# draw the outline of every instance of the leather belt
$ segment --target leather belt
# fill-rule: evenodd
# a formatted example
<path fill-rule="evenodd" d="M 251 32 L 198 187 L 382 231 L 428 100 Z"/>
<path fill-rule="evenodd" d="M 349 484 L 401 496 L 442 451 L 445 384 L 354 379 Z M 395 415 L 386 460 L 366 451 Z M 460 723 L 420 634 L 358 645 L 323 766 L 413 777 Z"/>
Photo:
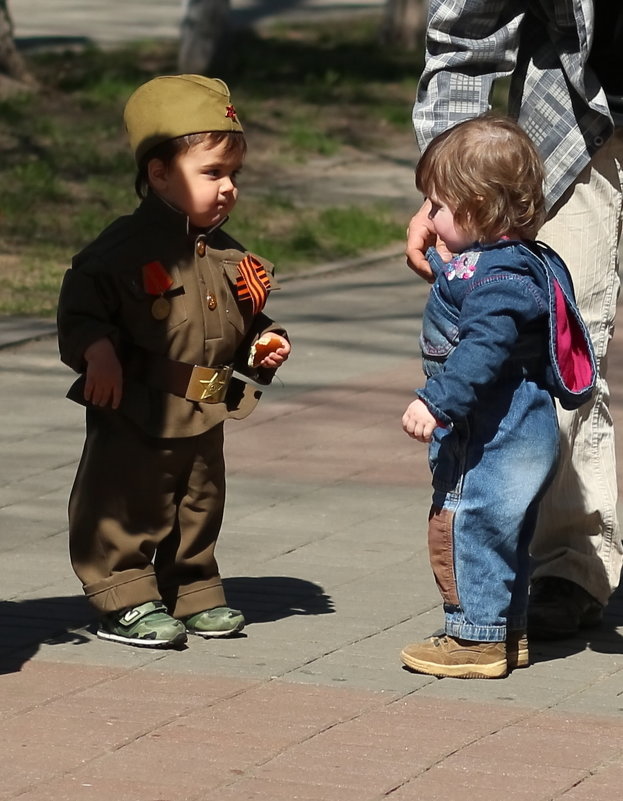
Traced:
<path fill-rule="evenodd" d="M 194 402 L 203 403 L 224 403 L 233 373 L 233 366 L 227 365 L 209 367 L 172 360 L 166 357 L 137 348 L 136 358 L 133 362 L 133 372 L 148 385 Z"/>

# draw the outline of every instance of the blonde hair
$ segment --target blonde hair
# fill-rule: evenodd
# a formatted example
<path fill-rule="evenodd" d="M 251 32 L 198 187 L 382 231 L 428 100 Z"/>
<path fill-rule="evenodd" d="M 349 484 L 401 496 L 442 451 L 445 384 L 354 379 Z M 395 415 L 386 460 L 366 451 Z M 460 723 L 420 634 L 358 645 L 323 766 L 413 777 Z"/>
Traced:
<path fill-rule="evenodd" d="M 453 212 L 456 224 L 480 242 L 492 242 L 507 233 L 525 239 L 534 239 L 546 216 L 543 191 L 544 175 L 543 163 L 533 143 L 519 125 L 510 118 L 491 114 L 486 114 L 458 124 L 435 138 L 422 155 L 416 170 L 416 186 L 424 194 L 447 204 Z"/>

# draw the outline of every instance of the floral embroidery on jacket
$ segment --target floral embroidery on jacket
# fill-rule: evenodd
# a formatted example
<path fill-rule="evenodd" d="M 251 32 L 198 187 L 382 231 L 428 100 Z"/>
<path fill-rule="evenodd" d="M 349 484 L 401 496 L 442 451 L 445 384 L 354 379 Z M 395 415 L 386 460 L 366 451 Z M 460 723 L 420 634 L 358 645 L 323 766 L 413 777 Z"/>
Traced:
<path fill-rule="evenodd" d="M 452 280 L 456 277 L 460 279 L 470 279 L 474 274 L 480 253 L 476 252 L 467 252 L 454 257 L 449 264 L 446 270 L 446 275 L 448 280 Z"/>

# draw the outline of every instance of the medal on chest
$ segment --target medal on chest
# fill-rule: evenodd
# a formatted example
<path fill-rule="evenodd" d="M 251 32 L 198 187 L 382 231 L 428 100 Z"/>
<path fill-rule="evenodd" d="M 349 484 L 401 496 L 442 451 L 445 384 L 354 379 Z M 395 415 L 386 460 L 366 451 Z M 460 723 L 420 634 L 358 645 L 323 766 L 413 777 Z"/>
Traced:
<path fill-rule="evenodd" d="M 166 298 L 162 296 L 155 299 L 152 304 L 151 309 L 152 316 L 157 320 L 163 320 L 167 318 L 171 309 L 171 302 Z"/>
<path fill-rule="evenodd" d="M 163 320 L 167 318 L 171 309 L 171 302 L 165 295 L 170 289 L 173 284 L 173 280 L 161 263 L 157 261 L 152 261 L 142 266 L 142 272 L 143 288 L 147 294 L 154 297 L 151 307 L 151 313 L 155 320 Z"/>

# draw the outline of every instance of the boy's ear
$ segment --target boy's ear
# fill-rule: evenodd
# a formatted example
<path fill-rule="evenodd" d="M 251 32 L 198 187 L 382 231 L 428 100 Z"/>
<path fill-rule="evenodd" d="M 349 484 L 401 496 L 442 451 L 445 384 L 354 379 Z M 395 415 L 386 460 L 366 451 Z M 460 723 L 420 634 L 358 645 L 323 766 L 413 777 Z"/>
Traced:
<path fill-rule="evenodd" d="M 147 165 L 147 178 L 151 187 L 157 191 L 161 191 L 166 188 L 168 173 L 167 167 L 161 159 L 157 158 L 151 158 Z"/>

